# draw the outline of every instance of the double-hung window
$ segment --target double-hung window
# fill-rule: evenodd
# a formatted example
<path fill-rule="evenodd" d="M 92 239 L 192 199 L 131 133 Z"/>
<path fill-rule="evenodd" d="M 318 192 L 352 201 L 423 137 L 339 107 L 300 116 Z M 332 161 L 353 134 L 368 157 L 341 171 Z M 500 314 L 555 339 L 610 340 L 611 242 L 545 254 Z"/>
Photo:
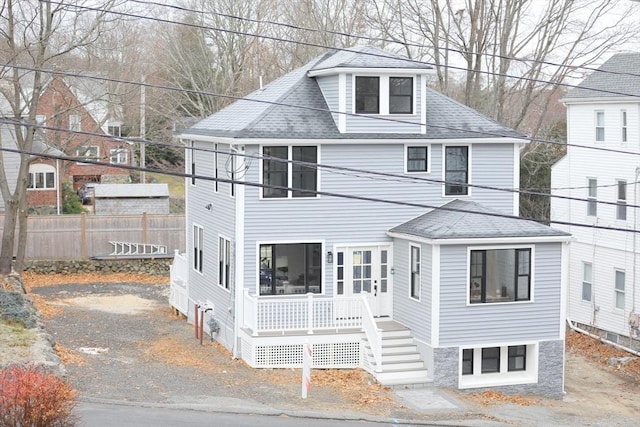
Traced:
<path fill-rule="evenodd" d="M 411 255 L 411 290 L 410 288 L 411 297 L 415 299 L 420 299 L 421 281 L 421 273 L 420 269 L 421 263 L 421 252 L 420 247 L 415 245 L 410 245 Z"/>
<path fill-rule="evenodd" d="M 444 168 L 445 196 L 453 196 L 468 195 L 469 163 L 468 157 L 469 151 L 469 146 L 444 146 L 445 153 Z"/>
<path fill-rule="evenodd" d="M 197 225 L 193 225 L 193 269 L 200 273 L 204 272 L 203 271 L 204 249 L 204 228 Z"/>
<path fill-rule="evenodd" d="M 357 76 L 355 79 L 355 112 L 359 114 L 380 114 L 380 77 Z"/>
<path fill-rule="evenodd" d="M 292 243 L 290 244 L 261 244 L 259 248 L 259 273 L 260 295 L 281 295 L 294 294 L 321 293 L 322 287 L 322 243 Z"/>
<path fill-rule="evenodd" d="M 627 220 L 627 185 L 626 181 L 622 180 L 617 180 L 617 195 L 616 218 L 619 220 Z"/>
<path fill-rule="evenodd" d="M 223 237 L 219 237 L 218 256 L 219 260 L 218 280 L 218 284 L 226 289 L 230 289 L 230 278 L 231 256 L 231 241 Z"/>
<path fill-rule="evenodd" d="M 113 136 L 120 137 L 121 137 L 121 126 L 119 125 L 109 125 L 107 128 L 108 135 L 109 134 Z"/>
<path fill-rule="evenodd" d="M 69 130 L 74 131 L 81 131 L 81 116 L 76 114 L 72 114 L 70 115 L 69 116 Z"/>
<path fill-rule="evenodd" d="M 406 172 L 429 172 L 429 146 L 406 146 Z"/>
<path fill-rule="evenodd" d="M 263 147 L 262 178 L 264 198 L 283 198 L 316 197 L 317 185 L 317 170 L 318 146 L 267 146 Z"/>
<path fill-rule="evenodd" d="M 504 249 L 474 250 L 470 251 L 470 277 L 469 300 L 470 304 L 527 301 L 531 299 L 531 249 L 526 247 L 521 249 Z"/>
<path fill-rule="evenodd" d="M 191 161 L 190 164 L 191 183 L 192 185 L 196 185 L 196 149 L 194 141 L 190 141 L 190 150 L 189 156 Z"/>
<path fill-rule="evenodd" d="M 596 111 L 595 116 L 595 140 L 598 142 L 603 142 L 605 139 L 605 115 L 604 111 Z"/>
<path fill-rule="evenodd" d="M 115 164 L 127 164 L 128 158 L 127 152 L 126 148 L 116 148 L 114 149 L 110 149 L 110 163 Z"/>
<path fill-rule="evenodd" d="M 615 307 L 618 309 L 624 310 L 625 306 L 625 289 L 626 275 L 624 271 L 619 270 L 615 270 Z"/>
<path fill-rule="evenodd" d="M 587 216 L 597 216 L 597 190 L 598 188 L 597 183 L 597 179 L 593 178 L 588 178 L 588 184 L 587 212 Z"/>
<path fill-rule="evenodd" d="M 621 139 L 623 143 L 626 143 L 628 139 L 627 117 L 627 113 L 626 110 L 622 110 L 621 113 Z"/>
<path fill-rule="evenodd" d="M 389 77 L 389 114 L 413 114 L 413 77 Z"/>
<path fill-rule="evenodd" d="M 584 262 L 583 265 L 583 271 L 582 294 L 582 300 L 590 302 L 592 299 L 593 270 L 592 264 Z"/>

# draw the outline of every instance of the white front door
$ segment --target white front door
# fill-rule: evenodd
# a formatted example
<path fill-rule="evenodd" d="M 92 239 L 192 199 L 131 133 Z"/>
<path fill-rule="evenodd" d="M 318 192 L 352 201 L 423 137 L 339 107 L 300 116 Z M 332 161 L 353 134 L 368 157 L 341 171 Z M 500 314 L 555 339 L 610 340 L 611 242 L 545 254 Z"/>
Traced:
<path fill-rule="evenodd" d="M 337 296 L 351 296 L 366 293 L 374 316 L 379 317 L 391 315 L 392 304 L 391 297 L 391 279 L 389 274 L 390 246 L 364 246 L 360 247 L 338 247 L 336 253 L 336 284 L 335 288 Z"/>

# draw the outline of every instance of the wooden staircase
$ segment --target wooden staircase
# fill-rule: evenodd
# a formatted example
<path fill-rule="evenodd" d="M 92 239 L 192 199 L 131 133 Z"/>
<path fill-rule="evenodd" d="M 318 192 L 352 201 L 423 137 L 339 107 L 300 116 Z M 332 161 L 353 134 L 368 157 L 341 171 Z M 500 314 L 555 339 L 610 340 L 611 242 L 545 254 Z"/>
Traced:
<path fill-rule="evenodd" d="M 415 343 L 412 333 L 409 329 L 394 321 L 386 320 L 377 322 L 377 326 L 382 330 L 382 370 L 376 373 L 373 353 L 366 338 L 364 343 L 365 355 L 368 359 L 372 368 L 371 372 L 379 383 L 385 386 L 416 385 L 432 382 L 424 363 Z"/>

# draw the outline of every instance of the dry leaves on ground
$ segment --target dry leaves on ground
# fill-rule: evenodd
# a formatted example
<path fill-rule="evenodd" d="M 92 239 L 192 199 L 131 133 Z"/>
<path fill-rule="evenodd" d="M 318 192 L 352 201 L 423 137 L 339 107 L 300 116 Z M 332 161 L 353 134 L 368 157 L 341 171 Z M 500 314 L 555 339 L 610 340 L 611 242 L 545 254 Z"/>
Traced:
<path fill-rule="evenodd" d="M 40 295 L 34 294 L 29 294 L 29 296 L 33 302 L 37 310 L 41 313 L 44 318 L 50 318 L 62 312 L 62 308 L 54 306 L 48 303 L 45 298 Z"/>
<path fill-rule="evenodd" d="M 610 368 L 630 376 L 640 382 L 640 359 L 632 354 L 600 341 L 584 334 L 571 330 L 566 334 L 566 345 L 568 350 L 582 355 L 594 361 L 607 368 Z M 625 357 L 634 357 L 634 359 L 625 364 L 618 364 L 610 365 L 610 358 L 623 358 Z"/>
<path fill-rule="evenodd" d="M 469 397 L 477 403 L 483 406 L 500 403 L 510 403 L 522 406 L 530 406 L 538 404 L 540 402 L 534 399 L 528 398 L 518 395 L 507 395 L 498 391 L 489 390 L 483 392 L 470 394 Z"/>
<path fill-rule="evenodd" d="M 85 273 L 63 274 L 38 274 L 30 272 L 23 272 L 22 277 L 25 287 L 28 291 L 33 288 L 52 286 L 63 284 L 78 284 L 101 283 L 127 283 L 150 284 L 160 284 L 164 285 L 168 283 L 169 278 L 165 276 L 156 276 L 147 274 L 127 273 Z"/>
<path fill-rule="evenodd" d="M 54 343 L 54 349 L 64 365 L 74 364 L 77 365 L 84 365 L 86 362 L 86 358 L 76 352 L 65 347 L 58 343 Z"/>

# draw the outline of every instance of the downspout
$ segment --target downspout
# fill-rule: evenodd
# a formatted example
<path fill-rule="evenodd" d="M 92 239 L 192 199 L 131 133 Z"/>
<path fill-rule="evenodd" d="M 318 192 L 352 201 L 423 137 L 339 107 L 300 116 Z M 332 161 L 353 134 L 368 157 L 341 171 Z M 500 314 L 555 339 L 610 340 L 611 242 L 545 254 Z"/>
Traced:
<path fill-rule="evenodd" d="M 588 336 L 601 342 L 607 344 L 624 351 L 632 354 L 636 356 L 640 356 L 640 352 L 632 349 L 613 342 L 605 339 L 597 335 L 591 333 L 574 325 L 573 321 L 568 319 L 567 322 L 572 330 Z"/>

